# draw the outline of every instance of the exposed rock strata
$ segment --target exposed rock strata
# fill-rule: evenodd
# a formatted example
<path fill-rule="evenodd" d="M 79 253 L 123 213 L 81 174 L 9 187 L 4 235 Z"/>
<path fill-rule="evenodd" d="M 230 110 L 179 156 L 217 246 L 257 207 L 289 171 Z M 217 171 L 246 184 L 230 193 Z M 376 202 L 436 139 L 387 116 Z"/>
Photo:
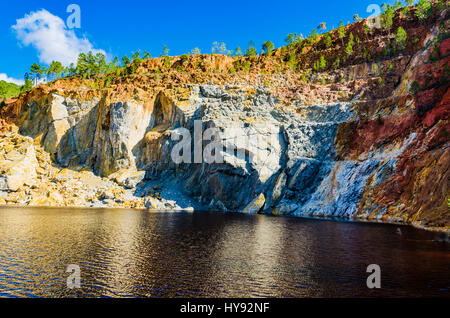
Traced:
<path fill-rule="evenodd" d="M 347 66 L 312 76 L 308 85 L 294 72 L 278 72 L 267 74 L 229 74 L 233 59 L 223 56 L 204 57 L 205 73 L 168 72 L 162 81 L 159 74 L 144 74 L 141 68 L 135 78 L 127 78 L 108 89 L 78 89 L 68 80 L 55 83 L 55 87 L 40 87 L 2 110 L 2 117 L 20 130 L 3 133 L 0 163 L 0 204 L 133 207 L 163 210 L 200 209 L 315 217 L 333 217 L 409 223 L 424 227 L 445 230 L 450 227 L 450 214 L 448 210 L 450 153 L 449 126 L 448 39 L 441 42 L 437 51 L 431 43 L 443 32 L 441 23 L 408 31 L 420 37 L 425 48 L 409 47 L 404 53 L 377 63 L 349 59 Z M 187 162 L 179 164 L 174 162 L 172 154 L 186 132 L 193 138 Z M 211 144 L 211 138 L 216 142 L 215 163 L 205 160 L 204 152 Z M 149 72 L 162 61 L 153 58 L 141 67 Z M 379 87 L 376 80 L 381 72 L 389 72 L 383 76 L 385 86 Z M 220 132 L 216 137 L 205 136 L 211 127 Z M 263 60 L 257 65 L 271 69 L 270 59 Z M 382 45 L 386 39 L 380 36 L 377 43 Z M 375 44 L 368 40 L 367 47 Z M 207 72 L 211 68 L 219 73 Z M 421 89 L 411 92 L 415 86 Z"/>

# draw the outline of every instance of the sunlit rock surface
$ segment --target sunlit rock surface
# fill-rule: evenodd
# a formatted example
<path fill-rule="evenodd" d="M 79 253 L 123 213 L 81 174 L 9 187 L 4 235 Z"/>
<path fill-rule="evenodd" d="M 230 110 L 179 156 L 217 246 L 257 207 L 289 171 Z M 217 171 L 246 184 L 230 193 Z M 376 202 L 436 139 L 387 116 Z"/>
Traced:
<path fill-rule="evenodd" d="M 410 223 L 423 227 L 445 230 L 450 226 L 448 206 L 450 162 L 449 120 L 450 104 L 448 84 L 448 40 L 441 41 L 437 51 L 432 45 L 443 31 L 440 22 L 409 30 L 421 40 L 398 56 L 384 58 L 376 63 L 351 58 L 348 66 L 311 76 L 308 83 L 293 71 L 275 72 L 270 58 L 248 59 L 260 68 L 255 71 L 237 73 L 230 71 L 234 59 L 220 55 L 192 57 L 191 73 L 178 71 L 181 61 L 174 62 L 172 71 L 162 75 L 152 71 L 161 67 L 159 58 L 144 62 L 135 76 L 119 80 L 111 87 L 103 89 L 83 87 L 76 79 L 58 82 L 52 87 L 41 86 L 1 110 L 3 132 L 0 137 L 0 204 L 50 206 L 126 207 L 160 210 L 206 210 L 315 217 L 332 217 Z M 376 41 L 366 41 L 364 45 L 378 55 L 389 38 L 380 34 Z M 363 38 L 362 23 L 356 23 L 352 30 Z M 307 53 L 299 57 L 304 64 L 312 63 Z M 181 140 L 188 141 L 188 147 L 181 151 Z M 270 75 L 260 71 L 265 67 L 271 71 Z M 173 154 L 184 160 L 175 163 Z M 278 50 L 273 58 L 281 58 Z M 384 78 L 381 87 L 378 78 Z"/>

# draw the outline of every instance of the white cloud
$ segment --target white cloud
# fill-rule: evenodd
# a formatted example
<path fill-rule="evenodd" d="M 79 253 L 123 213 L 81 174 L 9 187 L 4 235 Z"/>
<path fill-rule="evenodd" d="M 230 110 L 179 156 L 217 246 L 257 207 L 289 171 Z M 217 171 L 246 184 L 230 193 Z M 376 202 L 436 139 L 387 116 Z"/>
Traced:
<path fill-rule="evenodd" d="M 3 73 L 0 73 L 0 81 L 5 81 L 9 83 L 13 83 L 17 85 L 22 85 L 24 84 L 24 80 L 12 78 L 8 77 L 7 74 Z"/>
<path fill-rule="evenodd" d="M 66 65 L 72 63 L 76 63 L 79 52 L 85 52 L 102 53 L 106 55 L 104 50 L 94 49 L 92 44 L 85 38 L 78 38 L 74 31 L 67 29 L 63 20 L 43 9 L 42 10 L 25 15 L 24 18 L 18 19 L 12 29 L 16 32 L 18 40 L 25 46 L 31 45 L 37 49 L 39 53 L 39 58 L 40 62 L 48 65 L 53 61 L 59 61 Z"/>

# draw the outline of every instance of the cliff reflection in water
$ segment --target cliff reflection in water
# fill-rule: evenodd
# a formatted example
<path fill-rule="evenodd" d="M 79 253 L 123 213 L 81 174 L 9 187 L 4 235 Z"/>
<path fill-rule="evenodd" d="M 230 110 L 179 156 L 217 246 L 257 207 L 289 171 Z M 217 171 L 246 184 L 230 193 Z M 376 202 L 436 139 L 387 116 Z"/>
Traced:
<path fill-rule="evenodd" d="M 316 297 L 391 296 L 448 296 L 450 259 L 450 249 L 448 243 L 434 241 L 434 234 L 407 227 L 402 228 L 403 235 L 399 235 L 395 226 L 379 224 L 358 224 L 234 214 L 208 213 L 183 214 L 177 213 L 155 213 L 127 210 L 35 209 L 4 209 L 0 210 L 0 296 L 42 296 L 65 297 L 77 296 L 200 297 Z M 369 264 L 379 264 L 382 269 L 382 289 L 373 291 L 366 288 L 366 269 Z M 67 268 L 71 264 L 78 264 L 81 269 L 82 289 L 73 291 L 66 288 Z"/>

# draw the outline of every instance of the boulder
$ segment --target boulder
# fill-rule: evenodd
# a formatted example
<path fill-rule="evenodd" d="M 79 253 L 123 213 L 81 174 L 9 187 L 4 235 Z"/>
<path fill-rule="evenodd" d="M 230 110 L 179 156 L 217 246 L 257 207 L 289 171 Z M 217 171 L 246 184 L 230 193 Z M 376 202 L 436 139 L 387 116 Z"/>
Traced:
<path fill-rule="evenodd" d="M 119 185 L 124 187 L 128 189 L 134 189 L 141 181 L 145 179 L 146 172 L 144 171 L 138 171 L 126 169 L 123 169 L 109 176 L 109 179 L 114 181 L 115 182 Z"/>
<path fill-rule="evenodd" d="M 243 213 L 250 214 L 256 214 L 261 211 L 264 206 L 265 202 L 265 198 L 264 194 L 260 194 L 260 195 L 247 205 L 247 206 L 243 211 Z"/>

